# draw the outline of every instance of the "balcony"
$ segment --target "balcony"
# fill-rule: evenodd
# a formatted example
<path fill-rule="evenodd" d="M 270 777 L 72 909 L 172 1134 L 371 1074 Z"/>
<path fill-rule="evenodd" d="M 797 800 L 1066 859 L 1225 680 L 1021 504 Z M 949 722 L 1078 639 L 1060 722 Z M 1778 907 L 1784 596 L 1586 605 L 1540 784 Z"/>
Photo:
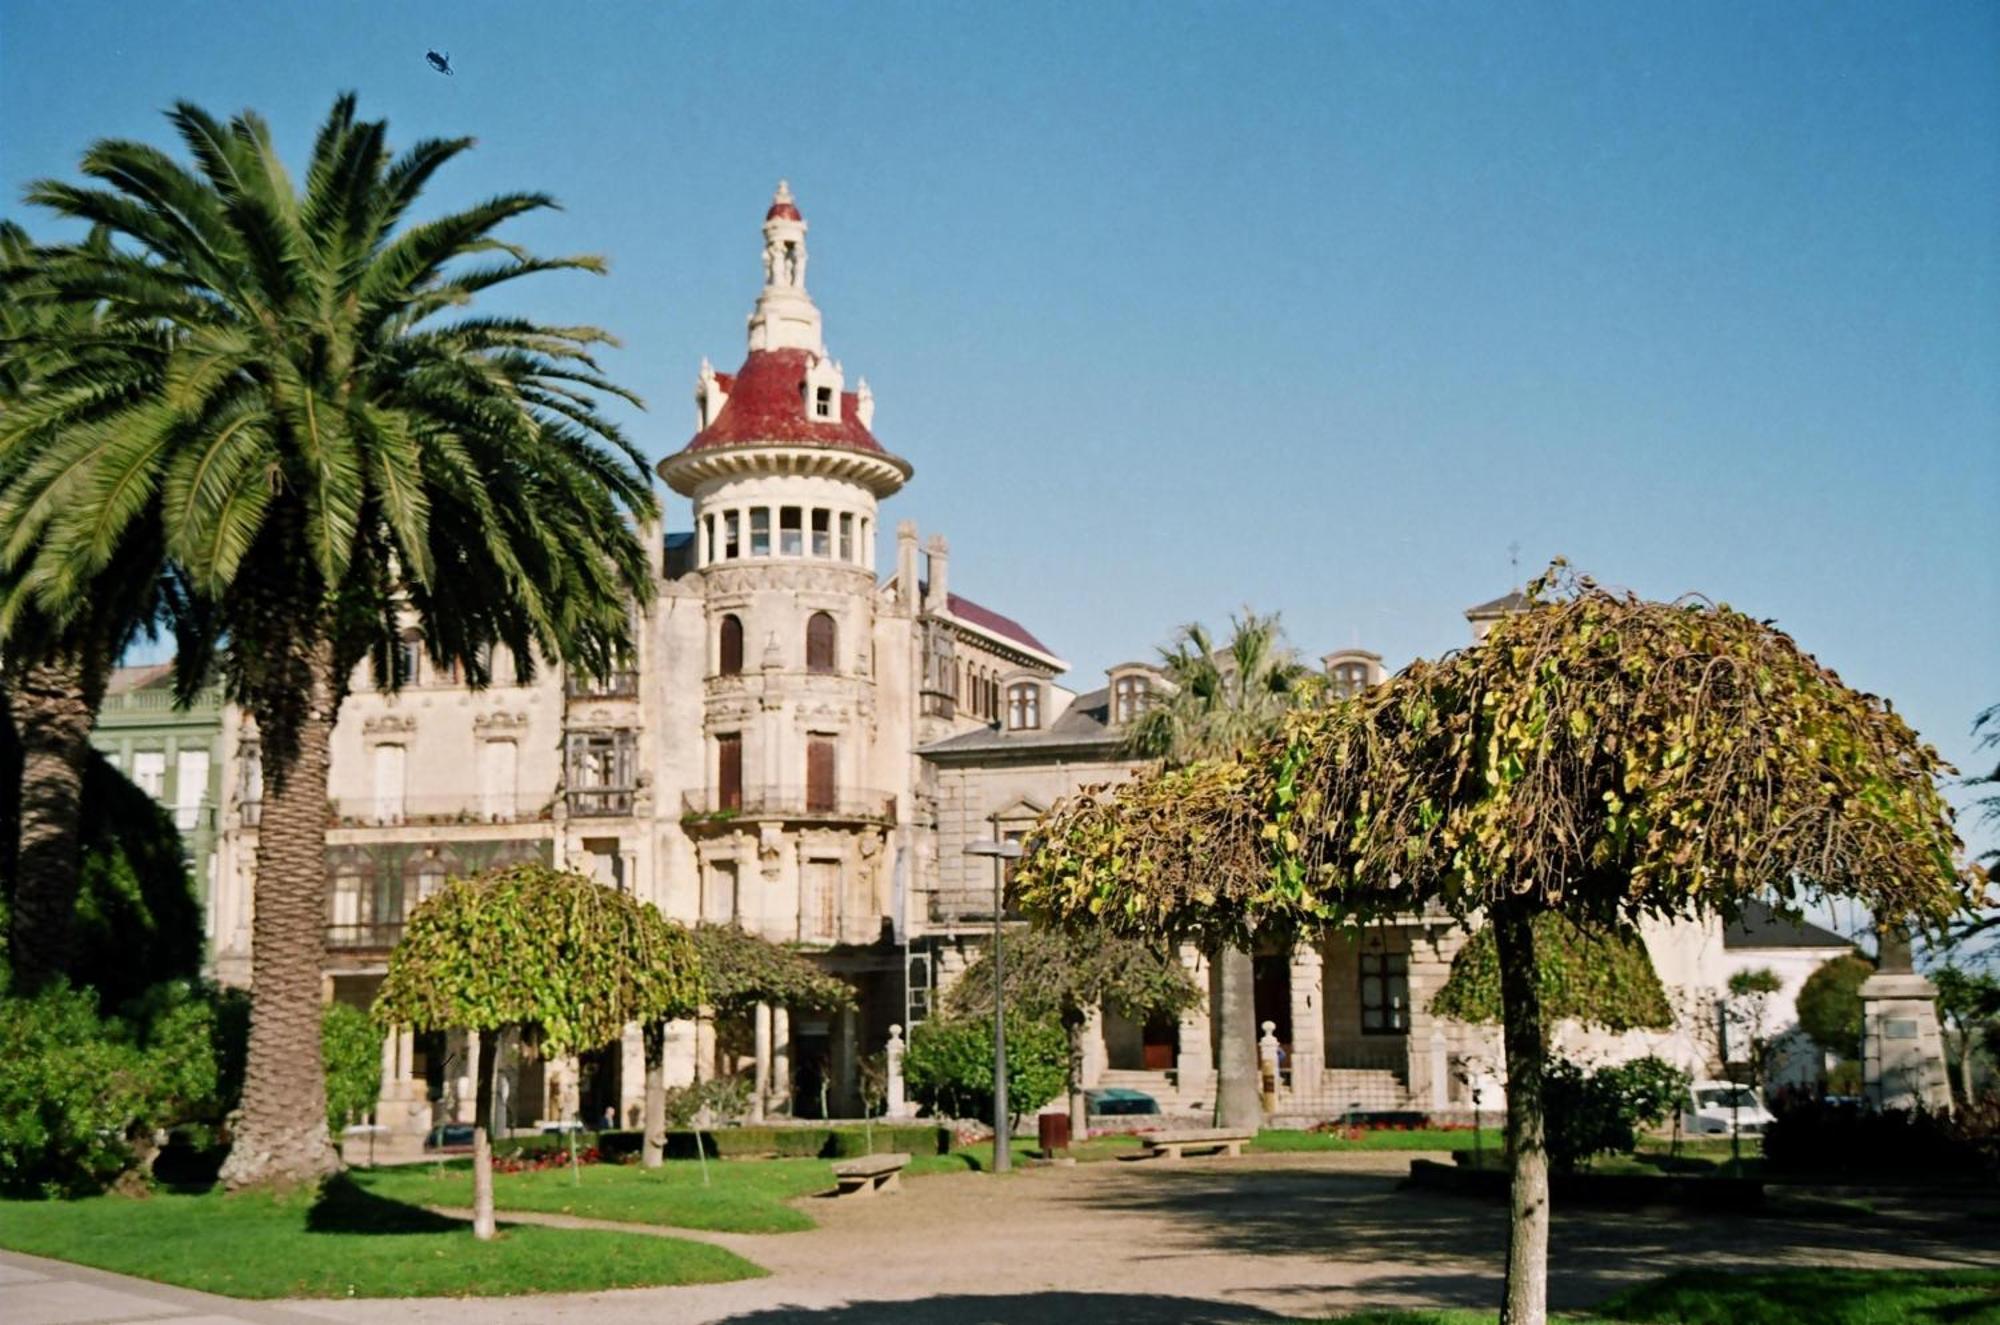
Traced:
<path fill-rule="evenodd" d="M 346 953 L 385 952 L 393 948 L 402 936 L 404 924 L 399 922 L 369 922 L 334 924 L 329 925 L 326 932 L 325 946 L 329 951 Z"/>
<path fill-rule="evenodd" d="M 531 823 L 553 819 L 553 799 L 530 795 L 495 795 L 478 797 L 361 797 L 328 799 L 326 827 L 333 828 L 406 827 Z M 238 818 L 243 827 L 258 827 L 261 822 L 262 800 L 238 801 Z"/>
<path fill-rule="evenodd" d="M 601 679 L 573 672 L 567 676 L 565 686 L 567 697 L 576 699 L 635 698 L 638 693 L 638 672 L 630 670 L 614 672 Z"/>
<path fill-rule="evenodd" d="M 569 814 L 573 817 L 626 817 L 633 813 L 636 791 L 632 788 L 583 787 L 570 789 L 566 794 Z"/>
<path fill-rule="evenodd" d="M 726 796 L 717 788 L 684 794 L 682 817 L 684 827 L 777 820 L 794 822 L 893 825 L 896 820 L 896 796 L 882 791 L 843 789 L 830 791 L 796 788 L 763 789 L 745 788 L 740 796 Z"/>
<path fill-rule="evenodd" d="M 993 921 L 993 897 L 990 884 L 983 888 L 938 890 L 926 892 L 926 915 L 930 924 L 948 928 L 976 925 L 990 927 Z M 1010 903 L 1004 905 L 1003 920 L 1009 923 L 1025 920 L 1025 916 Z"/>

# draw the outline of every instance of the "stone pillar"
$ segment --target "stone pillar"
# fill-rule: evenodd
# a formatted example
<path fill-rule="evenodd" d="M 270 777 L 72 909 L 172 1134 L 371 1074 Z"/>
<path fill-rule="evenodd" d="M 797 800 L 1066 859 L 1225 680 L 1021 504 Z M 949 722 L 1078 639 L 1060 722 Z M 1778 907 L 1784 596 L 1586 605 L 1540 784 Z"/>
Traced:
<path fill-rule="evenodd" d="M 750 1121 L 757 1124 L 764 1121 L 770 1087 L 772 1048 L 772 1010 L 768 1003 L 758 1002 L 753 1010 L 754 1043 L 753 1087 L 750 1106 Z"/>
<path fill-rule="evenodd" d="M 1081 1032 L 1082 1053 L 1081 1082 L 1086 1089 L 1099 1086 L 1108 1067 L 1108 1052 L 1103 1031 L 1103 1016 L 1101 1008 L 1091 1008 Z"/>
<path fill-rule="evenodd" d="M 458 1043 L 458 1074 L 452 1081 L 453 1099 L 452 1121 L 473 1122 L 476 1105 L 475 1090 L 478 1078 L 479 1064 L 478 1036 L 469 1033 L 455 1031 L 453 1035 Z"/>
<path fill-rule="evenodd" d="M 1192 945 L 1183 945 L 1179 951 L 1180 960 L 1201 993 L 1200 1000 L 1180 1016 L 1176 1065 L 1177 1092 L 1184 1103 L 1199 1102 L 1204 1110 L 1212 1108 L 1214 1101 L 1212 1092 L 1214 1065 L 1208 997 L 1210 986 L 1206 962 Z"/>
<path fill-rule="evenodd" d="M 772 1008 L 772 1053 L 769 1091 L 771 1102 L 770 1107 L 785 1114 L 791 1114 L 791 1064 L 792 1048 L 789 1009 L 782 1006 Z"/>
<path fill-rule="evenodd" d="M 859 1032 L 857 1011 L 851 1007 L 841 1012 L 838 1031 L 834 1037 L 832 1070 L 833 1074 L 832 1088 L 829 1092 L 834 1110 L 842 1117 L 852 1117 L 858 1115 L 858 1046 Z"/>
<path fill-rule="evenodd" d="M 1878 970 L 1859 987 L 1863 1016 L 1864 1091 L 1872 1104 L 1883 1109 L 1948 1108 L 1951 1102 L 1936 1004 L 1936 987 L 1913 969 L 1906 932 L 1886 926 L 1881 931 L 1881 954 Z"/>
<path fill-rule="evenodd" d="M 1322 955 L 1317 935 L 1309 935 L 1294 948 L 1290 958 L 1290 1009 L 1292 1033 L 1291 1068 L 1291 1087 L 1295 1100 L 1311 1101 L 1321 1093 L 1325 1058 L 1325 1020 Z"/>
<path fill-rule="evenodd" d="M 891 1025 L 885 1050 L 886 1072 L 886 1116 L 896 1119 L 908 1118 L 915 1114 L 906 1098 L 903 1071 L 903 1060 L 905 1048 L 902 1026 Z"/>
<path fill-rule="evenodd" d="M 703 1007 L 695 1022 L 695 1081 L 704 1082 L 714 1078 L 716 1069 L 717 1047 L 715 1024 L 710 1010 Z"/>
<path fill-rule="evenodd" d="M 1449 1067 L 1446 1040 L 1442 1026 L 1433 1020 L 1430 1026 L 1428 1049 L 1429 1075 L 1429 1107 L 1433 1114 L 1443 1113 L 1449 1106 Z"/>

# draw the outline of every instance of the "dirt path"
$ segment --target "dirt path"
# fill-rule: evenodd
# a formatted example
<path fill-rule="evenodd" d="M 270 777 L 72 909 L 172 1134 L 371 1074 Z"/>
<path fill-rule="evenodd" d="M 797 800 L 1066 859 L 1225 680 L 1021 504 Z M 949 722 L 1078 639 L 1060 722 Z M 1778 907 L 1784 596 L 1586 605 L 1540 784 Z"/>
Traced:
<path fill-rule="evenodd" d="M 287 1308 L 346 1322 L 394 1318 L 419 1322 L 542 1322 L 815 1325 L 1026 1325 L 1030 1322 L 1228 1325 L 1368 1307 L 1490 1305 L 1496 1301 L 1505 1220 L 1499 1206 L 1396 1190 L 1410 1155 L 1275 1156 L 1173 1166 L 1106 1164 L 1022 1171 L 1000 1179 L 974 1173 L 908 1179 L 899 1195 L 811 1204 L 819 1229 L 784 1235 L 690 1234 L 737 1251 L 772 1271 L 769 1278 L 726 1285 L 478 1302 L 290 1303 Z M 2000 1265 L 2000 1225 L 1968 1219 L 1962 1209 L 1912 1203 L 1863 1225 L 1665 1213 L 1557 1213 L 1552 1296 L 1557 1306 L 1586 1306 L 1627 1284 L 1695 1265 L 1713 1269 L 1825 1264 L 1888 1266 Z"/>

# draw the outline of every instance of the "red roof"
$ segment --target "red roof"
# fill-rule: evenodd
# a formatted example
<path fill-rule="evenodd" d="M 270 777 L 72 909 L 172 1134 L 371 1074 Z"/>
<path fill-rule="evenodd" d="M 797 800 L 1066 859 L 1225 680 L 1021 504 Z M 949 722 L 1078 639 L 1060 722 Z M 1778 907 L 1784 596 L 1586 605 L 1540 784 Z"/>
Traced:
<path fill-rule="evenodd" d="M 884 453 L 884 449 L 860 421 L 856 393 L 843 392 L 839 421 L 809 419 L 802 390 L 812 354 L 804 348 L 752 351 L 736 375 L 716 374 L 728 398 L 719 415 L 690 441 L 686 450 L 766 443 L 811 443 Z"/>
<path fill-rule="evenodd" d="M 779 218 L 797 221 L 802 220 L 801 214 L 793 203 L 789 201 L 775 201 L 767 212 L 766 221 Z"/>
<path fill-rule="evenodd" d="M 1056 656 L 1052 651 L 1024 627 L 1010 618 L 954 593 L 947 593 L 947 607 L 952 616 L 994 634 L 1017 642 L 1045 655 Z"/>

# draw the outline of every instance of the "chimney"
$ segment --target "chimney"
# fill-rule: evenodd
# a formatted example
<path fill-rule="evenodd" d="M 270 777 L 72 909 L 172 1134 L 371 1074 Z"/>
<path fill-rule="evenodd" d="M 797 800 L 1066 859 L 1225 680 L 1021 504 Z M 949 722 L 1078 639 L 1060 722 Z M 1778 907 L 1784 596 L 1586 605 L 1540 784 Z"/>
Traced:
<path fill-rule="evenodd" d="M 918 581 L 917 564 L 918 536 L 916 524 L 908 519 L 899 523 L 897 530 L 897 570 L 898 602 L 905 609 L 914 613 L 918 604 Z"/>
<path fill-rule="evenodd" d="M 943 612 L 948 610 L 948 568 L 949 546 L 942 534 L 933 534 L 927 546 L 928 582 L 924 605 L 927 612 Z"/>

